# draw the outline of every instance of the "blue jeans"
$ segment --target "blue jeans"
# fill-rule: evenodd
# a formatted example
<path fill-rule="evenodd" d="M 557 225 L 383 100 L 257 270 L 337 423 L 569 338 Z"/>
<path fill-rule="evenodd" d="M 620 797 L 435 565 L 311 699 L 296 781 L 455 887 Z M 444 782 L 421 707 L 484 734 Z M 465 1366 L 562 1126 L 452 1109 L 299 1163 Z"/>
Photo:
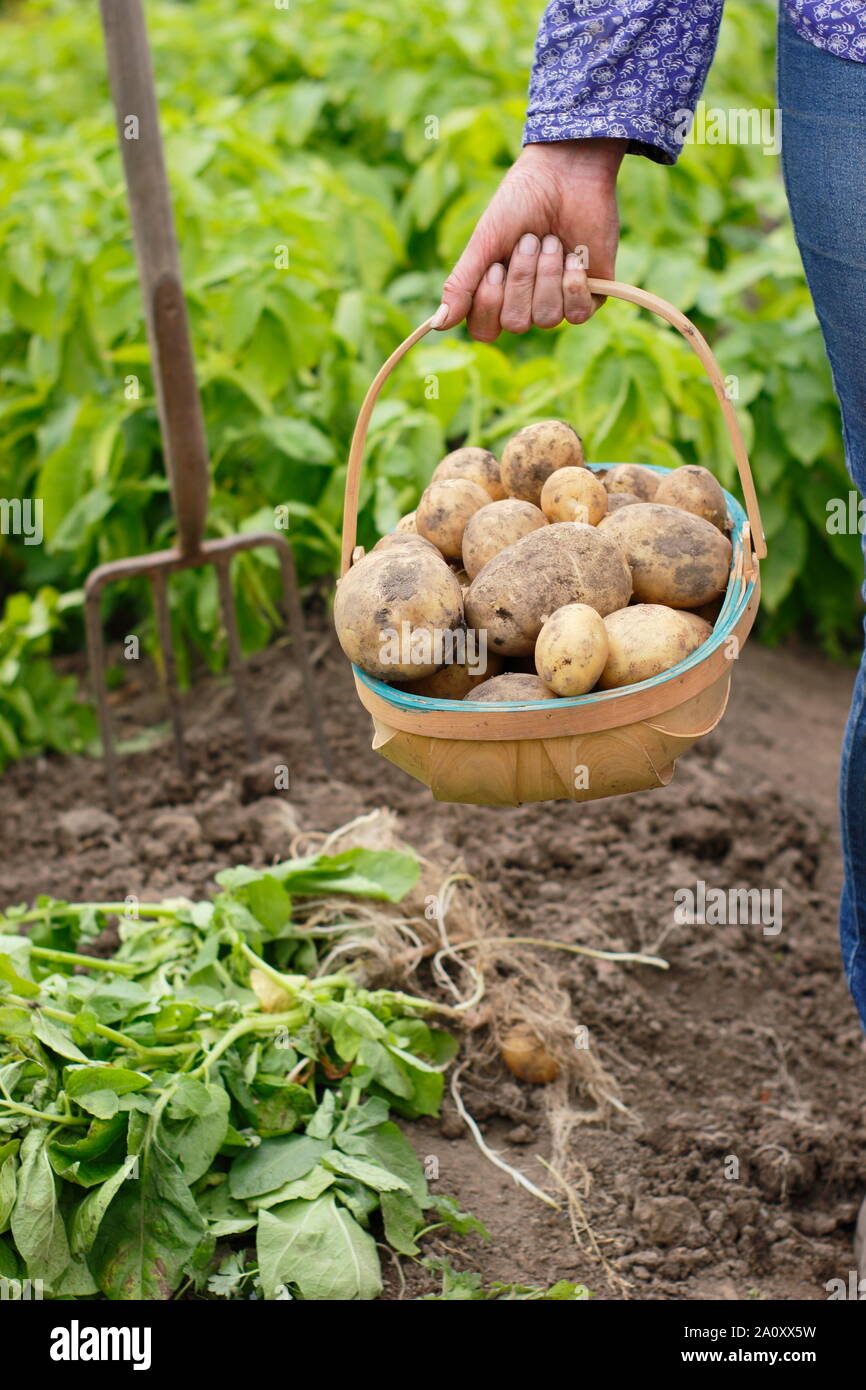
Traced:
<path fill-rule="evenodd" d="M 798 245 L 825 342 L 841 407 L 847 465 L 857 490 L 866 496 L 866 157 L 866 65 L 826 53 L 798 36 L 783 14 L 779 32 L 778 85 L 782 119 L 782 156 L 785 181 Z M 861 1019 L 866 1029 L 866 652 L 857 679 L 843 743 L 840 784 L 841 833 L 844 864 L 844 884 L 840 907 L 840 932 L 844 972 Z"/>

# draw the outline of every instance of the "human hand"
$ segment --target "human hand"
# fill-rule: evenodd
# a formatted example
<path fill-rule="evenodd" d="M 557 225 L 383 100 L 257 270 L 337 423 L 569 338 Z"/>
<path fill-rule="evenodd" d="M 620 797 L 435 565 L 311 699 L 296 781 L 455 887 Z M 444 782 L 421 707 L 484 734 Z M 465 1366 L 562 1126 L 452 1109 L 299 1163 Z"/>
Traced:
<path fill-rule="evenodd" d="M 433 326 L 445 330 L 466 319 L 470 336 L 481 341 L 493 341 L 501 330 L 524 334 L 531 326 L 554 327 L 564 319 L 575 324 L 585 322 L 605 300 L 589 292 L 587 276 L 613 279 L 619 232 L 615 180 L 627 141 L 604 138 L 527 145 L 501 183 L 443 289 L 443 301 Z"/>

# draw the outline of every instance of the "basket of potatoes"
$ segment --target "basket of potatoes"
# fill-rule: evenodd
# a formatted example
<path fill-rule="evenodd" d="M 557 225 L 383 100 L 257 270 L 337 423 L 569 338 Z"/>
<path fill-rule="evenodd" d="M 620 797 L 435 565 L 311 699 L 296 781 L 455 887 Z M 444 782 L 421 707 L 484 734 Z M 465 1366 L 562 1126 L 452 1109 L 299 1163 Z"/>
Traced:
<path fill-rule="evenodd" d="M 525 426 L 506 442 L 500 457 L 475 446 L 456 449 L 441 460 L 415 510 L 366 554 L 355 543 L 360 474 L 369 419 L 381 387 L 401 358 L 433 325 L 425 321 L 388 359 L 370 387 L 355 428 L 346 480 L 342 566 L 333 612 L 338 638 L 354 669 L 357 693 L 373 722 L 373 748 L 431 789 L 438 800 L 489 805 L 511 805 L 555 799 L 589 800 L 663 786 L 671 780 L 677 756 L 716 727 L 725 712 L 735 660 L 755 620 L 760 590 L 758 561 L 767 554 L 754 485 L 737 419 L 712 351 L 693 324 L 671 305 L 644 290 L 610 281 L 589 280 L 593 292 L 639 304 L 675 325 L 701 360 L 720 403 L 736 459 L 746 509 L 704 467 L 689 465 L 671 469 L 634 463 L 586 463 L 580 437 L 569 422 L 548 419 Z"/>

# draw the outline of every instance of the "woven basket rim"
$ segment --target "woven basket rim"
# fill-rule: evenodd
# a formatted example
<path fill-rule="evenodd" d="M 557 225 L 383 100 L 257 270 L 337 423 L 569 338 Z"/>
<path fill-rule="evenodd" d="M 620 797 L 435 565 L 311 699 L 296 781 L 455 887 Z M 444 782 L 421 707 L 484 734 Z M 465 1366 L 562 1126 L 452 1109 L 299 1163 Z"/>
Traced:
<path fill-rule="evenodd" d="M 702 664 L 726 642 L 745 611 L 755 591 L 756 575 L 744 583 L 737 561 L 744 559 L 748 520 L 743 506 L 728 490 L 722 488 L 731 520 L 732 561 L 728 584 L 722 606 L 711 635 L 696 651 L 672 668 L 644 681 L 606 691 L 595 691 L 579 696 L 558 698 L 556 706 L 579 709 L 594 704 L 614 705 L 618 699 L 661 686 Z M 489 714 L 493 711 L 543 711 L 549 708 L 549 701 L 501 701 L 496 703 L 469 700 L 453 701 L 411 694 L 367 674 L 353 664 L 356 679 L 393 707 L 417 713 L 437 711 L 459 716 L 461 712 L 468 715 Z M 585 465 L 594 471 L 607 470 L 620 465 L 612 462 L 596 462 Z M 661 465 L 640 464 L 640 466 L 665 475 L 676 470 Z"/>

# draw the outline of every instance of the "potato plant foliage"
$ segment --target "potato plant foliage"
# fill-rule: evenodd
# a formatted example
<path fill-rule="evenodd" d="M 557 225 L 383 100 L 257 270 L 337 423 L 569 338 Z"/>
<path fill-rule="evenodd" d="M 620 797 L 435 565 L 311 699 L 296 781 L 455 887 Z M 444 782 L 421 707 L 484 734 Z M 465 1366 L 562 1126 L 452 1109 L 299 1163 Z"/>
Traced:
<path fill-rule="evenodd" d="M 153 0 L 148 6 L 171 179 L 213 466 L 210 531 L 287 524 L 306 580 L 334 572 L 347 442 L 364 389 L 392 346 L 437 304 L 440 284 L 520 143 L 528 63 L 541 1 L 420 0 L 398 10 L 385 0 L 238 5 L 232 0 Z M 44 543 L 30 546 L 0 535 L 0 596 L 47 586 L 73 592 L 94 563 L 166 544 L 171 524 L 96 5 L 70 0 L 0 7 L 2 40 L 0 167 L 0 497 L 44 500 Z M 631 157 L 621 180 L 623 242 L 617 273 L 676 302 L 718 347 L 752 449 L 771 549 L 764 573 L 765 631 L 772 637 L 799 626 L 836 652 L 854 635 L 861 561 L 857 536 L 827 534 L 826 502 L 849 491 L 830 376 L 790 229 L 776 161 L 758 144 L 694 144 L 674 171 Z M 719 413 L 698 364 L 675 334 L 614 303 L 587 327 L 477 345 L 460 332 L 425 340 L 403 366 L 374 414 L 359 540 L 367 545 L 412 507 L 442 454 L 463 442 L 493 449 L 531 420 L 557 415 L 576 421 L 590 459 L 705 464 L 729 487 L 735 476 Z M 771 108 L 774 5 L 768 0 L 730 0 L 706 99 L 710 108 Z M 215 668 L 225 660 L 212 570 L 182 575 L 173 585 L 176 631 Z M 278 625 L 276 573 L 267 557 L 243 555 L 233 573 L 246 649 L 263 645 Z M 116 636 L 151 622 L 142 589 L 111 590 L 109 617 Z M 56 648 L 81 644 L 80 611 L 66 610 Z"/>
<path fill-rule="evenodd" d="M 404 1256 L 419 1255 L 418 1236 L 442 1220 L 460 1230 L 469 1220 L 448 1200 L 430 1194 L 421 1164 L 393 1118 L 437 1114 L 445 1065 L 457 1049 L 453 1037 L 424 1020 L 434 1005 L 390 990 L 365 990 L 350 973 L 320 973 L 317 946 L 330 950 L 328 934 L 299 922 L 293 899 L 343 893 L 398 902 L 418 878 L 418 861 L 400 851 L 355 849 L 283 862 L 263 872 L 242 867 L 222 872 L 214 900 L 139 904 L 120 919 L 121 945 L 110 959 L 93 958 L 86 947 L 124 904 L 75 905 L 44 899 L 0 917 L 0 1278 L 39 1280 L 46 1298 L 167 1299 L 175 1295 L 348 1300 L 376 1298 L 382 1287 L 377 1239 Z"/>

